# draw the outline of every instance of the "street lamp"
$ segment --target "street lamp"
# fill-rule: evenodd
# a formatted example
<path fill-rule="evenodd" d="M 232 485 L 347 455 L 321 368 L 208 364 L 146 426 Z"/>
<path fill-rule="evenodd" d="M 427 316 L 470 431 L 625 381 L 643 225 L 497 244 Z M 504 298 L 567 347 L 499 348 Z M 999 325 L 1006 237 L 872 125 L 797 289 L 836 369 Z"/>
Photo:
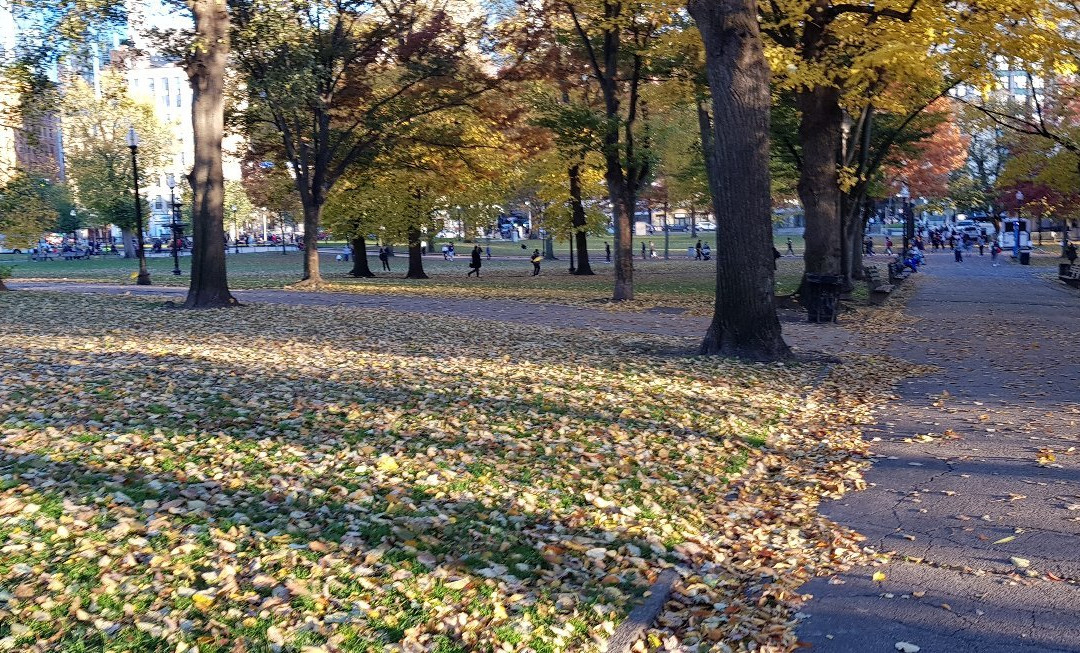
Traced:
<path fill-rule="evenodd" d="M 239 231 L 236 222 L 236 215 L 237 207 L 235 204 L 230 206 L 230 210 L 232 218 L 233 227 L 234 233 L 234 250 L 236 254 L 239 254 Z"/>
<path fill-rule="evenodd" d="M 171 221 L 169 227 L 172 233 L 172 251 L 174 262 L 173 274 L 177 276 L 181 275 L 181 271 L 179 265 L 179 242 L 183 235 L 183 229 L 184 225 L 180 222 L 180 206 L 175 200 L 175 190 L 176 181 L 173 174 L 167 174 L 167 184 L 170 190 L 170 197 Z"/>
<path fill-rule="evenodd" d="M 143 243 L 143 226 L 137 164 L 137 151 L 139 143 L 139 139 L 133 126 L 130 126 L 126 136 L 126 143 L 131 151 L 133 174 L 136 227 L 137 234 L 136 243 L 136 249 L 139 262 L 139 271 L 137 277 L 137 285 L 151 285 L 150 275 L 147 268 Z"/>
<path fill-rule="evenodd" d="M 904 217 L 904 227 L 902 248 L 904 257 L 906 257 L 912 240 L 914 239 L 914 216 L 913 207 L 909 204 L 910 192 L 906 185 L 901 188 L 899 195 L 902 201 L 902 205 L 901 209 Z"/>
<path fill-rule="evenodd" d="M 1020 222 L 1022 215 L 1022 204 L 1024 200 L 1024 194 L 1019 189 L 1014 196 L 1017 202 L 1017 218 L 1014 224 L 1013 230 L 1014 234 L 1013 258 L 1018 258 L 1020 250 L 1020 237 L 1021 229 Z"/>

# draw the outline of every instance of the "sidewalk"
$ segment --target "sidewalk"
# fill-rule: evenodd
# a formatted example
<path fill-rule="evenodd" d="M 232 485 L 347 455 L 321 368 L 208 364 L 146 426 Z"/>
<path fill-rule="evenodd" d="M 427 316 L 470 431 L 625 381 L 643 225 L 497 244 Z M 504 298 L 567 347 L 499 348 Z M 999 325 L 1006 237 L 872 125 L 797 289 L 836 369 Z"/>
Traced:
<path fill-rule="evenodd" d="M 1080 326 L 1080 293 L 1042 278 L 1048 270 L 1009 264 L 996 268 L 976 254 L 962 264 L 934 255 L 906 312 L 918 322 L 912 335 L 892 344 L 889 352 L 912 361 L 940 366 L 936 374 L 908 381 L 870 436 L 877 461 L 867 476 L 868 489 L 822 507 L 825 514 L 867 536 L 866 546 L 896 553 L 888 565 L 806 584 L 802 591 L 815 595 L 802 610 L 811 616 L 800 626 L 800 638 L 822 653 L 894 651 L 897 641 L 918 645 L 923 653 L 1026 653 L 1080 650 L 1080 450 L 1080 409 L 1080 358 L 1074 348 Z M 887 574 L 883 583 L 871 580 L 875 570 Z"/>

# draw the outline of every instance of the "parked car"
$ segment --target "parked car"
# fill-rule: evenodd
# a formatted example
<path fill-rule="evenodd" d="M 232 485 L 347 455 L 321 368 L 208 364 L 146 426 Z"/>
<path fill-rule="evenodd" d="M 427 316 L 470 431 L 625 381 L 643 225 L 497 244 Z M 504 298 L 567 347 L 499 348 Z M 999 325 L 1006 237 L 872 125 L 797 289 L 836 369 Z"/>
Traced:
<path fill-rule="evenodd" d="M 697 224 L 697 229 L 700 231 L 711 232 L 717 230 L 716 224 L 711 222 L 702 222 Z"/>

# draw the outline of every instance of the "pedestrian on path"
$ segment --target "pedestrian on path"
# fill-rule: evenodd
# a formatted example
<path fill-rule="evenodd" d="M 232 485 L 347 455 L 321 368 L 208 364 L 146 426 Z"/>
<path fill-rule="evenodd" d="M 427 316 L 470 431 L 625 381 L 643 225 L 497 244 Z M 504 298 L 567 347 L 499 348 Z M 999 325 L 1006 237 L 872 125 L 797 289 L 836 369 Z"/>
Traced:
<path fill-rule="evenodd" d="M 702 241 L 699 239 L 696 244 L 695 249 L 695 260 L 702 260 L 703 255 L 702 252 Z"/>
<path fill-rule="evenodd" d="M 886 237 L 885 246 L 885 251 L 886 255 L 891 256 L 893 255 L 893 242 L 890 237 Z"/>
<path fill-rule="evenodd" d="M 644 241 L 642 241 L 641 246 L 641 256 L 644 261 L 647 257 L 646 249 L 646 245 Z"/>
<path fill-rule="evenodd" d="M 1002 250 L 1000 246 L 995 242 L 991 247 L 991 253 L 992 267 L 998 267 L 998 261 L 997 263 L 998 256 Z"/>
<path fill-rule="evenodd" d="M 962 242 L 958 241 L 954 245 L 954 254 L 955 262 L 959 263 L 963 263 L 963 246 Z"/>
<path fill-rule="evenodd" d="M 606 262 L 611 262 L 611 250 L 609 242 L 605 242 L 605 252 Z"/>
<path fill-rule="evenodd" d="M 389 258 L 389 247 L 380 247 L 379 254 L 379 259 L 381 263 L 383 272 L 384 271 L 390 272 L 391 271 L 388 260 Z"/>
<path fill-rule="evenodd" d="M 654 244 L 651 240 L 649 243 L 649 258 L 652 259 L 658 258 L 655 248 Z"/>
<path fill-rule="evenodd" d="M 786 241 L 787 247 L 787 254 L 794 256 L 795 254 L 793 248 L 793 242 L 791 237 L 788 237 Z M 699 240 L 698 248 L 700 253 L 700 242 Z"/>
<path fill-rule="evenodd" d="M 533 271 L 532 276 L 536 276 L 540 274 L 540 268 L 543 257 L 538 249 L 534 249 L 534 251 L 530 259 L 533 265 Z"/>
<path fill-rule="evenodd" d="M 978 238 L 978 243 L 979 255 L 984 256 L 985 240 L 984 236 L 980 235 Z"/>
<path fill-rule="evenodd" d="M 478 279 L 480 276 L 480 272 L 482 261 L 482 251 L 479 245 L 476 245 L 471 253 L 471 261 L 469 265 L 471 269 L 467 276 L 471 276 L 475 273 Z"/>
<path fill-rule="evenodd" d="M 486 256 L 487 260 L 491 260 L 491 249 L 490 244 L 486 246 Z"/>

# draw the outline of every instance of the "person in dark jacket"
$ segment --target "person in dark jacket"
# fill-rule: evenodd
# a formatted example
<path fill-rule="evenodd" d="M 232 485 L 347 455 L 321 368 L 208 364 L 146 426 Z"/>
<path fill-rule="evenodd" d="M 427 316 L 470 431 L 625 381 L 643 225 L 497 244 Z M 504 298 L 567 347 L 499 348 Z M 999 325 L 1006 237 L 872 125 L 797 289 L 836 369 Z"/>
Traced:
<path fill-rule="evenodd" d="M 476 245 L 471 252 L 471 261 L 469 265 L 471 269 L 467 276 L 471 276 L 475 273 L 478 279 L 480 276 L 480 271 L 482 263 L 482 251 L 479 245 Z"/>
<path fill-rule="evenodd" d="M 379 259 L 382 265 L 382 270 L 389 272 L 391 271 L 389 263 L 389 246 L 385 247 L 380 247 L 379 254 Z"/>
<path fill-rule="evenodd" d="M 540 274 L 541 264 L 543 257 L 540 253 L 538 249 L 535 249 L 530 259 L 533 265 L 533 271 L 532 276 L 536 276 Z"/>

